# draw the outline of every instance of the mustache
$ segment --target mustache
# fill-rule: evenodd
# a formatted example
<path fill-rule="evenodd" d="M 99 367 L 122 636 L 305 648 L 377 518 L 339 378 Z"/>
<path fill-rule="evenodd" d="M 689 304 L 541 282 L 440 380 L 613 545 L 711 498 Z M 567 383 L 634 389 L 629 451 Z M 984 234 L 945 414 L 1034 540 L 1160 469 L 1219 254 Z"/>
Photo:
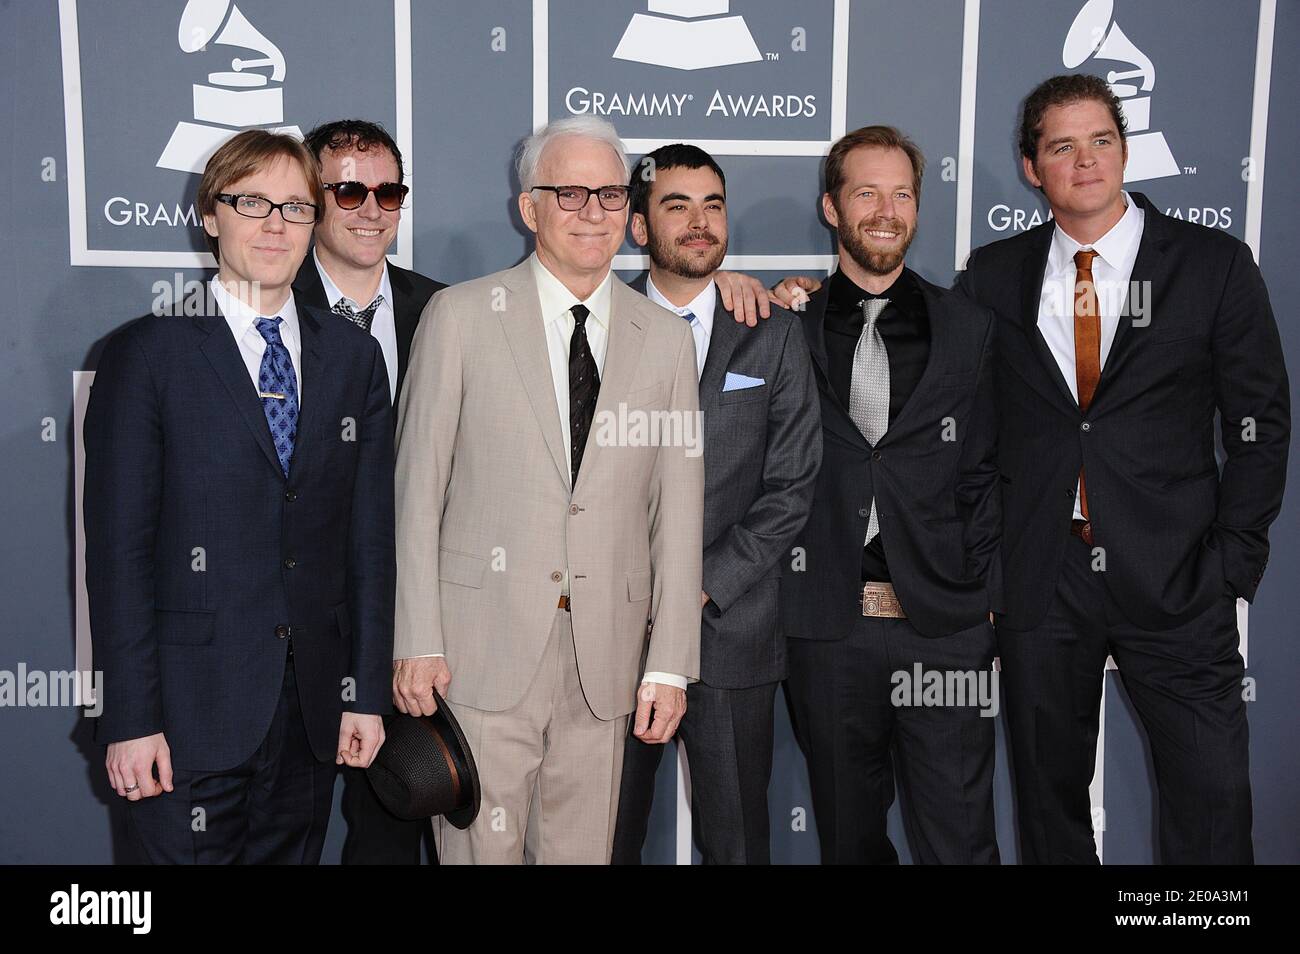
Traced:
<path fill-rule="evenodd" d="M 886 228 L 896 230 L 905 234 L 908 230 L 904 222 L 900 219 L 875 218 L 870 220 L 863 220 L 858 223 L 858 229 L 884 229 Z"/>
<path fill-rule="evenodd" d="M 675 244 L 682 245 L 690 242 L 701 241 L 706 241 L 714 245 L 719 244 L 719 240 L 709 230 L 702 230 L 691 232 L 678 238 Z"/>

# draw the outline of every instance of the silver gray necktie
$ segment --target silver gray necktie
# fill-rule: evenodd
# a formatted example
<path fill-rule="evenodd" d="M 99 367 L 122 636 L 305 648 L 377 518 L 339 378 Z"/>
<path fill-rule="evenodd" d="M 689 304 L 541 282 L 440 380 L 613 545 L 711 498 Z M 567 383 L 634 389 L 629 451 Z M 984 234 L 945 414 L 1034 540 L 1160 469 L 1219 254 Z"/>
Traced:
<path fill-rule="evenodd" d="M 890 389 L 890 373 L 887 351 L 877 326 L 877 320 L 890 301 L 884 298 L 868 298 L 861 302 L 864 319 L 864 325 L 854 353 L 849 400 L 849 416 L 869 443 L 875 445 L 886 432 L 888 424 Z M 873 496 L 864 544 L 869 543 L 879 532 L 877 512 Z"/>

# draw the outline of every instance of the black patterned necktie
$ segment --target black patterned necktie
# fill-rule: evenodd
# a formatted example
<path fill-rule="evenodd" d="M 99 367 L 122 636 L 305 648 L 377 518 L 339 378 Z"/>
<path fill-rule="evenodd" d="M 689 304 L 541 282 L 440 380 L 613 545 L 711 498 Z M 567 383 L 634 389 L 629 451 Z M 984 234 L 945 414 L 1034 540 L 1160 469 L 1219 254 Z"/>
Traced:
<path fill-rule="evenodd" d="M 358 325 L 364 330 L 369 331 L 375 314 L 384 301 L 384 297 L 381 293 L 372 301 L 368 307 L 359 312 L 355 311 L 346 298 L 340 298 L 338 302 L 333 305 L 331 310 L 335 314 L 348 319 Z"/>
<path fill-rule="evenodd" d="M 572 487 L 576 484 L 583 454 L 594 415 L 600 385 L 598 369 L 590 348 L 585 329 L 585 320 L 591 312 L 579 302 L 570 309 L 574 317 L 575 325 L 571 338 L 569 352 L 570 424 Z"/>

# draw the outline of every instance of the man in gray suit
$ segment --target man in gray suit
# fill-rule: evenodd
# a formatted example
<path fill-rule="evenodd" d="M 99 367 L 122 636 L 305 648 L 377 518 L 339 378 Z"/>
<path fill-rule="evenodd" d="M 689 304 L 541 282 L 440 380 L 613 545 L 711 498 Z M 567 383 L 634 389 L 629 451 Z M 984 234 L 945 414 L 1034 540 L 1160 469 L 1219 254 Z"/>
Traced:
<path fill-rule="evenodd" d="M 694 836 L 706 864 L 760 864 L 770 862 L 767 792 L 772 762 L 774 693 L 785 675 L 785 640 L 777 631 L 779 577 L 792 540 L 807 520 L 821 455 L 819 402 L 808 350 L 797 317 L 780 309 L 754 329 L 737 323 L 723 306 L 713 278 L 725 255 L 728 237 L 724 172 L 708 154 L 695 146 L 674 144 L 653 151 L 639 162 L 631 180 L 632 235 L 651 254 L 650 271 L 631 285 L 683 319 L 695 339 L 700 405 L 704 416 L 705 488 L 701 655 L 701 680 L 689 687 L 680 737 L 689 758 Z M 626 746 L 613 862 L 639 864 L 662 748 L 632 738 Z"/>
<path fill-rule="evenodd" d="M 694 344 L 685 323 L 630 290 L 610 270 L 627 226 L 628 167 L 614 126 L 593 116 L 559 120 L 526 140 L 518 161 L 520 217 L 536 235 L 536 252 L 511 269 L 445 289 L 432 298 L 419 325 L 399 406 L 397 478 L 398 570 L 394 697 L 402 711 L 431 714 L 442 696 L 454 704 L 479 770 L 483 810 L 465 832 L 439 819 L 438 850 L 442 863 L 608 863 L 610 855 L 624 742 L 632 712 L 636 738 L 660 745 L 673 736 L 686 706 L 686 684 L 698 678 L 703 478 Z"/>

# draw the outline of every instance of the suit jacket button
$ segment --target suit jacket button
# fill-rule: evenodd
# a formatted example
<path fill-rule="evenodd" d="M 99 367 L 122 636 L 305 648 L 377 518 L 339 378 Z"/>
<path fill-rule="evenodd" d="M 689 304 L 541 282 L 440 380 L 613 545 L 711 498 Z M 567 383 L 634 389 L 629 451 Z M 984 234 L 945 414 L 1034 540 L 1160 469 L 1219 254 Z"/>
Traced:
<path fill-rule="evenodd" d="M 1075 488 L 1071 488 L 1066 491 L 1066 496 L 1073 498 L 1075 495 Z"/>
<path fill-rule="evenodd" d="M 277 638 L 284 639 L 289 635 L 290 630 L 288 626 L 283 624 L 275 626 L 274 633 Z"/>
<path fill-rule="evenodd" d="M 296 491 L 288 490 L 284 496 L 286 501 L 291 502 L 296 501 L 297 497 Z"/>
<path fill-rule="evenodd" d="M 553 582 L 561 582 L 563 578 L 563 573 L 559 571 L 555 571 L 551 574 L 551 578 Z"/>
<path fill-rule="evenodd" d="M 1085 421 L 1080 424 L 1080 430 L 1086 433 L 1091 430 L 1091 425 L 1089 421 Z"/>
<path fill-rule="evenodd" d="M 866 508 L 860 508 L 858 511 L 858 517 L 865 518 L 869 517 L 869 510 Z"/>
<path fill-rule="evenodd" d="M 872 460 L 878 461 L 882 459 L 881 453 L 877 450 L 872 452 Z"/>
<path fill-rule="evenodd" d="M 575 515 L 579 513 L 579 508 L 576 504 L 570 506 L 569 511 L 570 515 Z"/>
<path fill-rule="evenodd" d="M 284 560 L 284 564 L 285 568 L 289 569 L 293 569 L 296 565 L 296 560 L 292 558 L 288 558 Z"/>

